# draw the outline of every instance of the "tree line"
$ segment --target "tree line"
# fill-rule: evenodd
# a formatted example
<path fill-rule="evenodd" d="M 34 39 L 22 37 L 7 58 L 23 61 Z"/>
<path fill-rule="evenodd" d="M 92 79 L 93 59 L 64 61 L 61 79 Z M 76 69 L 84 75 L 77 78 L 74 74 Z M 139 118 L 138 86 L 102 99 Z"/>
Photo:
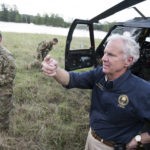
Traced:
<path fill-rule="evenodd" d="M 58 27 L 63 27 L 65 28 L 70 27 L 71 23 L 64 21 L 64 19 L 58 15 L 57 14 L 53 14 L 49 15 L 47 13 L 42 16 L 38 13 L 36 16 L 24 14 L 20 14 L 18 10 L 16 5 L 14 5 L 11 7 L 10 7 L 6 4 L 1 4 L 0 13 L 0 21 L 10 22 L 25 23 L 33 23 L 39 25 L 44 25 Z M 104 31 L 108 32 L 109 28 L 113 26 L 115 22 L 111 23 L 105 22 L 107 23 L 94 25 L 94 27 L 95 29 Z"/>
<path fill-rule="evenodd" d="M 4 4 L 1 5 L 0 14 L 0 21 L 10 22 L 25 23 L 32 23 L 40 25 L 54 26 L 57 27 L 59 26 L 64 27 L 69 27 L 70 25 L 70 23 L 64 21 L 64 19 L 58 15 L 53 14 L 52 13 L 50 17 L 48 14 L 44 14 L 42 17 L 40 14 L 37 14 L 36 16 L 24 14 L 20 14 L 18 10 L 16 5 L 12 5 L 14 6 L 10 8 L 8 8 L 8 5 Z"/>

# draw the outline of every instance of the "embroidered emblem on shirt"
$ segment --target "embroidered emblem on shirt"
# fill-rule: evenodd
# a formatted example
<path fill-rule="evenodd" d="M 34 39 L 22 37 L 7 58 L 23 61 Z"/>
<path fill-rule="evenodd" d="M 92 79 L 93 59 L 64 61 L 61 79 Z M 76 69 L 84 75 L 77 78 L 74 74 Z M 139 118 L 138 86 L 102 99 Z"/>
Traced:
<path fill-rule="evenodd" d="M 103 92 L 103 87 L 100 83 L 96 83 L 96 84 Z"/>
<path fill-rule="evenodd" d="M 118 106 L 122 108 L 126 108 L 125 107 L 129 102 L 128 96 L 123 94 L 124 95 L 120 95 L 118 99 L 118 104 L 119 102 Z"/>

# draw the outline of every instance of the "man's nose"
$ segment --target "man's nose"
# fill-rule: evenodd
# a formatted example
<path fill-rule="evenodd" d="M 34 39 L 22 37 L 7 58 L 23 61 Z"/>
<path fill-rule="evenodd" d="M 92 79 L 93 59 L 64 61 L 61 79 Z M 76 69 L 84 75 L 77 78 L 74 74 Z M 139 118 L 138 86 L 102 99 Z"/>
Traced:
<path fill-rule="evenodd" d="M 102 58 L 102 61 L 107 61 L 108 59 L 107 54 L 104 54 Z"/>

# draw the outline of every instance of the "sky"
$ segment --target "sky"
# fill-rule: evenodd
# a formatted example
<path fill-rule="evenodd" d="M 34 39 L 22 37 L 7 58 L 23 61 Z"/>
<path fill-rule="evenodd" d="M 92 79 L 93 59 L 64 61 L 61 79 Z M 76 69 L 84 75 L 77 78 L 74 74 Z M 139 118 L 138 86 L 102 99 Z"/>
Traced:
<path fill-rule="evenodd" d="M 41 16 L 47 13 L 48 15 L 55 14 L 59 15 L 60 17 L 64 18 L 64 20 L 68 22 L 72 22 L 75 19 L 90 19 L 98 15 L 107 9 L 122 1 L 123 0 L 0 0 L 0 5 L 4 3 L 5 4 L 6 4 L 12 8 L 14 4 L 15 5 L 16 5 L 19 12 L 21 14 L 37 15 L 38 12 Z M 106 21 L 110 22 L 115 21 L 124 21 L 130 19 L 134 17 L 138 17 L 139 15 L 133 8 L 129 8 L 127 9 L 122 11 L 112 16 L 102 20 L 102 21 Z M 150 9 L 149 11 L 150 5 L 150 0 L 146 0 L 146 1 L 140 3 L 136 5 L 135 5 L 145 16 L 149 16 L 150 18 Z"/>

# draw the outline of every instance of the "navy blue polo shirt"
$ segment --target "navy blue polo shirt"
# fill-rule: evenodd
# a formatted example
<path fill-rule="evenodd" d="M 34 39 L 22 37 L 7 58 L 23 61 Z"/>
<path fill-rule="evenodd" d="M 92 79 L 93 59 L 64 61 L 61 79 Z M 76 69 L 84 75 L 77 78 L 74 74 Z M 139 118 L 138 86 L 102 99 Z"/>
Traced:
<path fill-rule="evenodd" d="M 150 83 L 132 74 L 130 70 L 128 70 L 121 76 L 113 81 L 110 87 L 106 86 L 105 75 L 102 70 L 102 67 L 98 67 L 93 70 L 86 72 L 81 73 L 69 72 L 70 76 L 70 82 L 67 88 L 75 88 L 88 89 L 92 89 L 91 105 L 90 112 L 90 125 L 97 135 L 105 140 L 110 141 L 117 143 L 128 143 L 133 137 L 137 135 L 144 125 L 145 121 L 150 121 Z"/>

